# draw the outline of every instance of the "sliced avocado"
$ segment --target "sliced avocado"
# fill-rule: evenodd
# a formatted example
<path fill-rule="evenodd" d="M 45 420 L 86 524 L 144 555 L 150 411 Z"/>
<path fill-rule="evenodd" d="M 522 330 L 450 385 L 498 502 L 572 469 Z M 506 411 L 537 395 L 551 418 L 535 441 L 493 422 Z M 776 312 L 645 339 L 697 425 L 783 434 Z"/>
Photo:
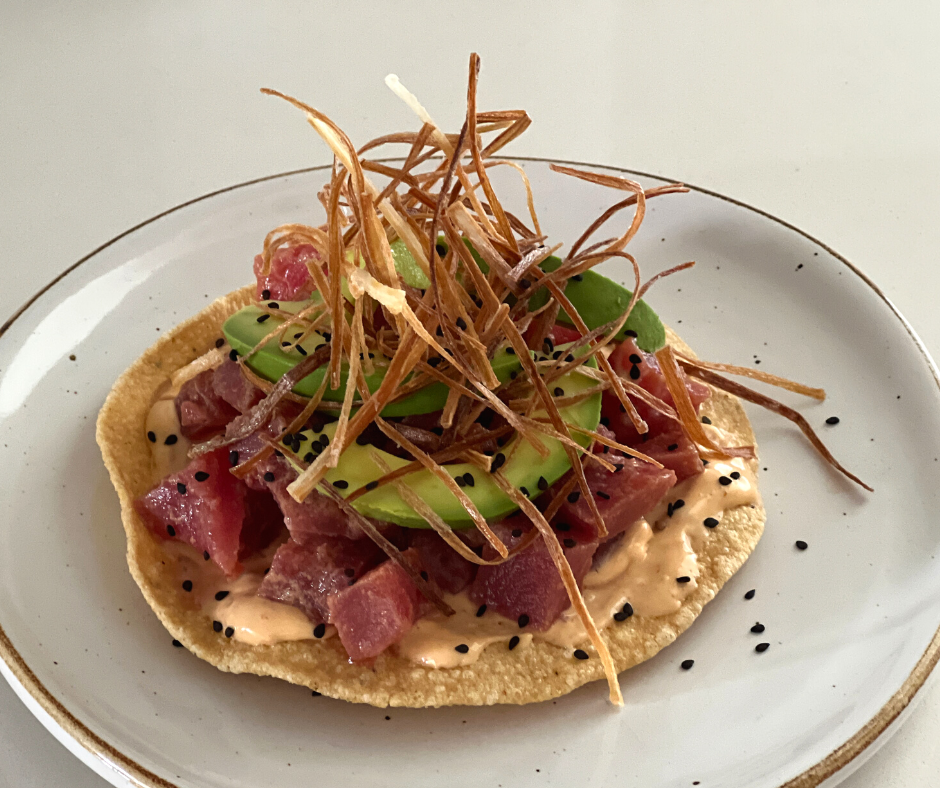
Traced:
<path fill-rule="evenodd" d="M 627 308 L 632 297 L 632 292 L 608 278 L 590 269 L 581 275 L 579 279 L 570 279 L 564 292 L 590 330 L 619 319 Z M 654 352 L 665 346 L 665 329 L 658 315 L 642 298 L 635 305 L 617 339 L 622 340 L 634 332 L 638 346 L 646 352 Z M 403 243 L 397 241 L 392 244 L 398 269 L 406 279 L 404 270 L 416 269 L 427 283 L 426 278 Z M 530 300 L 530 308 L 534 310 L 543 306 L 548 300 L 548 290 L 542 287 Z M 551 255 L 538 266 L 547 273 L 554 271 L 562 264 L 562 259 Z M 484 274 L 488 273 L 489 268 L 469 241 L 464 238 L 465 243 Z M 561 309 L 558 320 L 572 326 L 574 321 Z M 443 237 L 439 237 L 438 243 L 446 248 Z M 420 287 L 429 287 L 429 283 Z M 397 252 L 395 244 L 399 244 Z"/>
<path fill-rule="evenodd" d="M 300 342 L 301 350 L 282 347 L 280 337 L 276 336 L 246 361 L 247 366 L 262 378 L 274 382 L 326 342 L 321 333 L 315 333 Z M 223 334 L 233 349 L 244 356 L 278 326 L 283 324 L 284 320 L 274 316 L 265 317 L 259 324 L 258 319 L 268 314 L 258 307 L 249 306 L 240 310 L 226 320 L 223 326 Z M 443 383 L 434 383 L 386 406 L 382 412 L 382 416 L 393 417 L 430 413 L 444 408 L 449 389 Z M 503 349 L 497 351 L 492 361 L 492 366 L 497 377 L 503 383 L 522 366 L 516 356 Z M 329 368 L 322 366 L 301 380 L 293 390 L 297 394 L 311 398 L 318 389 Z M 378 354 L 372 359 L 374 373 L 364 376 L 371 394 L 380 387 L 390 360 L 385 355 Z M 327 390 L 323 398 L 329 401 L 343 401 L 349 367 L 344 362 L 341 374 L 341 387 Z M 278 311 L 295 314 L 317 302 L 313 300 L 300 302 L 267 302 L 278 305 Z M 290 344 L 298 340 L 301 329 L 290 326 L 285 333 L 283 341 Z"/>
<path fill-rule="evenodd" d="M 546 485 L 551 485 L 564 475 L 571 467 L 563 445 L 555 439 L 539 435 L 551 454 L 543 459 L 529 443 L 516 435 L 500 452 L 507 458 L 501 471 L 518 490 L 524 488 L 530 498 L 538 497 Z M 344 451 L 336 468 L 329 470 L 325 478 L 344 497 L 385 474 L 372 458 L 376 452 L 392 470 L 403 467 L 408 461 L 367 445 L 353 444 Z M 455 530 L 473 527 L 473 521 L 453 493 L 434 475 L 423 469 L 405 476 L 402 480 L 425 501 Z M 463 490 L 487 520 L 504 517 L 518 508 L 487 473 L 468 463 L 443 466 L 452 477 L 471 475 L 474 484 L 464 486 Z M 369 491 L 352 504 L 364 516 L 412 528 L 429 528 L 427 522 L 404 502 L 393 484 Z M 597 393 L 576 404 L 560 408 L 561 416 L 567 423 L 591 430 L 596 429 L 600 419 L 601 395 Z M 593 387 L 596 381 L 574 371 L 559 379 L 554 385 L 562 388 L 566 397 Z M 323 434 L 332 440 L 336 423 L 330 423 L 318 434 L 309 429 L 300 434 L 307 437 L 301 443 L 301 457 L 313 449 L 320 449 Z M 586 448 L 592 439 L 572 431 L 572 438 Z M 535 418 L 545 415 L 537 412 Z"/>

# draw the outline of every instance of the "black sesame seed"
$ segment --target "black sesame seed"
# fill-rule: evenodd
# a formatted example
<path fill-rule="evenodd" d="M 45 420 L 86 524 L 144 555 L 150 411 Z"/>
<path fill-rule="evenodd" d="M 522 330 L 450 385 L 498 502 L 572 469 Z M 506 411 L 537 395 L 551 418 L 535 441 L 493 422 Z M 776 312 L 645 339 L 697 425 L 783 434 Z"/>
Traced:
<path fill-rule="evenodd" d="M 765 626 L 758 622 L 750 628 L 751 632 L 755 634 L 762 634 L 765 630 Z"/>
<path fill-rule="evenodd" d="M 435 250 L 440 257 L 444 257 L 447 253 L 448 249 L 445 245 L 439 243 L 435 245 Z"/>
<path fill-rule="evenodd" d="M 637 354 L 631 354 L 629 357 L 629 361 L 633 364 L 637 365 L 642 363 L 642 358 Z"/>
<path fill-rule="evenodd" d="M 261 294 L 261 300 L 269 300 L 271 296 L 270 290 L 268 289 L 264 289 Z"/>
<path fill-rule="evenodd" d="M 215 596 L 216 601 L 222 601 L 231 593 L 227 590 L 223 590 L 216 593 Z"/>
<path fill-rule="evenodd" d="M 314 636 L 319 639 L 324 637 L 326 631 L 326 627 L 325 623 L 320 623 L 315 626 L 313 632 Z"/>
<path fill-rule="evenodd" d="M 526 627 L 529 623 L 530 619 L 528 615 L 524 613 L 524 614 L 520 615 L 517 622 L 519 627 L 522 628 Z"/>
<path fill-rule="evenodd" d="M 619 611 L 613 615 L 613 619 L 618 622 L 624 622 L 628 617 L 621 611 Z"/>
<path fill-rule="evenodd" d="M 365 485 L 365 490 L 370 491 L 376 489 L 378 486 L 378 480 L 374 480 L 369 482 Z"/>
<path fill-rule="evenodd" d="M 798 540 L 795 542 L 795 546 L 800 550 L 806 550 L 808 546 L 807 542 L 806 542 L 802 540 Z"/>
<path fill-rule="evenodd" d="M 157 439 L 156 434 L 152 431 L 148 431 L 147 435 L 148 439 L 151 443 L 155 443 Z"/>
<path fill-rule="evenodd" d="M 641 377 L 641 373 L 638 366 L 634 364 L 630 367 L 629 375 L 632 380 L 637 380 Z"/>
<path fill-rule="evenodd" d="M 294 339 L 300 339 L 303 337 L 303 333 L 301 332 L 297 333 L 296 332 L 293 336 Z"/>
<path fill-rule="evenodd" d="M 488 605 L 484 604 L 480 606 L 476 612 L 476 617 L 482 617 L 485 613 L 487 609 L 487 606 Z"/>
<path fill-rule="evenodd" d="M 454 647 L 456 652 L 463 654 L 469 653 L 469 646 L 466 644 L 460 644 Z"/>
<path fill-rule="evenodd" d="M 307 352 L 302 346 L 298 345 L 297 345 L 295 349 L 299 353 L 303 356 L 308 356 Z"/>
<path fill-rule="evenodd" d="M 179 641 L 175 639 L 173 640 L 172 641 L 172 645 L 177 648 L 182 648 L 183 644 Z"/>
<path fill-rule="evenodd" d="M 466 485 L 470 487 L 475 487 L 475 480 L 473 476 L 469 471 L 463 475 L 463 479 Z"/>
<path fill-rule="evenodd" d="M 566 355 L 564 360 L 567 362 L 571 362 L 574 361 L 574 356 L 571 354 L 567 354 L 569 355 Z"/>
<path fill-rule="evenodd" d="M 269 482 L 274 482 L 276 477 L 273 472 L 268 471 L 264 473 L 263 477 L 264 481 Z"/>
<path fill-rule="evenodd" d="M 626 329 L 623 333 L 627 336 L 635 339 L 638 338 L 638 333 L 635 331 L 631 329 Z"/>
<path fill-rule="evenodd" d="M 238 359 L 239 355 L 238 351 L 233 348 L 232 350 L 231 348 L 229 355 L 229 359 L 234 362 Z"/>
<path fill-rule="evenodd" d="M 208 551 L 204 551 L 203 556 L 204 560 L 206 561 L 210 560 L 211 557 Z"/>
<path fill-rule="evenodd" d="M 270 315 L 266 313 L 261 315 L 256 319 L 258 323 L 262 323 L 269 319 Z"/>
<path fill-rule="evenodd" d="M 463 476 L 455 476 L 455 481 L 459 487 L 463 488 L 466 484 L 465 480 L 464 480 Z"/>
<path fill-rule="evenodd" d="M 225 339 L 221 337 L 215 341 L 215 347 L 217 348 L 221 348 L 225 343 Z"/>
<path fill-rule="evenodd" d="M 178 443 L 178 436 L 175 434 L 169 434 L 164 441 L 164 444 L 169 446 Z"/>
<path fill-rule="evenodd" d="M 689 576 L 681 576 L 676 578 L 676 582 L 680 584 L 685 584 L 691 581 L 691 577 Z"/>
<path fill-rule="evenodd" d="M 523 495 L 528 497 L 529 493 L 529 492 L 526 487 L 522 486 L 524 487 L 520 487 L 520 491 Z"/>
<path fill-rule="evenodd" d="M 182 584 L 183 590 L 187 592 L 191 592 L 193 588 L 193 584 L 191 580 L 185 580 Z"/>
<path fill-rule="evenodd" d="M 546 479 L 542 476 L 540 476 L 537 483 L 538 490 L 544 491 L 548 489 L 548 483 Z"/>
<path fill-rule="evenodd" d="M 576 282 L 580 282 L 583 281 L 583 274 L 576 274 L 571 277 L 571 279 Z"/>
<path fill-rule="evenodd" d="M 589 659 L 588 653 L 581 649 L 576 649 L 573 654 L 574 657 L 579 660 L 585 660 Z"/>
<path fill-rule="evenodd" d="M 420 573 L 421 578 L 425 581 L 427 582 L 429 580 L 429 576 L 427 572 L 423 570 Z"/>
<path fill-rule="evenodd" d="M 194 474 L 195 480 L 201 482 L 206 481 L 211 475 L 207 472 L 203 471 L 199 471 Z"/>
<path fill-rule="evenodd" d="M 722 486 L 726 486 L 732 484 L 732 479 L 727 476 L 720 476 L 718 481 Z"/>
<path fill-rule="evenodd" d="M 543 342 L 544 348 L 545 348 L 545 352 L 549 354 L 553 352 L 555 348 L 553 341 L 550 337 L 546 337 Z"/>
<path fill-rule="evenodd" d="M 267 304 L 268 307 L 272 309 L 279 309 L 280 307 L 278 303 L 273 301 Z"/>
<path fill-rule="evenodd" d="M 323 694 L 315 690 L 313 690 L 311 694 L 312 694 L 312 697 L 321 697 L 322 695 Z"/>
<path fill-rule="evenodd" d="M 229 451 L 229 461 L 231 466 L 233 467 L 237 465 L 239 461 L 239 452 L 235 450 Z"/>
<path fill-rule="evenodd" d="M 516 350 L 512 347 L 510 346 L 505 349 L 505 352 L 509 355 L 515 355 Z"/>
<path fill-rule="evenodd" d="M 518 375 L 518 371 L 514 370 L 510 372 L 510 379 L 515 380 Z"/>
<path fill-rule="evenodd" d="M 683 670 L 690 670 L 694 664 L 694 660 L 690 659 L 682 661 L 681 665 L 680 665 Z"/>
<path fill-rule="evenodd" d="M 829 425 L 835 425 L 839 424 L 840 420 L 839 417 L 833 416 L 826 419 L 826 424 Z"/>
<path fill-rule="evenodd" d="M 579 490 L 572 491 L 567 497 L 567 501 L 570 503 L 576 503 L 579 499 L 581 494 Z"/>
<path fill-rule="evenodd" d="M 732 479 L 736 480 L 740 478 L 740 472 L 734 471 L 729 474 Z"/>
<path fill-rule="evenodd" d="M 506 459 L 504 454 L 500 452 L 495 455 L 492 461 L 490 470 L 494 473 L 501 468 L 504 464 Z"/>
<path fill-rule="evenodd" d="M 508 646 L 508 650 L 512 650 L 519 644 L 520 640 L 519 636 L 514 635 L 510 640 Z"/>
<path fill-rule="evenodd" d="M 217 633 L 219 633 L 223 631 L 223 624 L 219 621 L 213 621 L 213 630 Z"/>
<path fill-rule="evenodd" d="M 599 490 L 595 492 L 596 496 L 605 500 L 610 500 L 611 496 L 607 493 Z"/>
<path fill-rule="evenodd" d="M 306 453 L 303 458 L 304 462 L 311 463 L 314 461 L 316 455 L 312 451 Z"/>
<path fill-rule="evenodd" d="M 622 464 L 616 464 L 618 465 L 614 465 L 615 469 L 614 473 L 617 473 L 623 470 L 624 465 Z"/>
<path fill-rule="evenodd" d="M 704 526 L 708 528 L 714 528 L 719 524 L 719 520 L 713 517 L 707 517 L 703 522 Z"/>
<path fill-rule="evenodd" d="M 180 495 L 184 495 L 188 492 L 185 484 L 179 481 L 176 485 L 177 490 Z"/>
<path fill-rule="evenodd" d="M 577 543 L 573 538 L 568 537 L 563 540 L 563 543 L 566 548 L 574 548 Z"/>
<path fill-rule="evenodd" d="M 282 347 L 288 347 L 292 344 L 288 341 L 282 341 L 281 344 Z M 361 358 L 361 353 L 360 356 Z"/>
<path fill-rule="evenodd" d="M 685 503 L 684 499 L 677 499 L 673 505 L 673 511 L 676 511 L 684 507 Z"/>
<path fill-rule="evenodd" d="M 279 458 L 283 458 L 284 456 L 282 452 L 278 450 L 275 450 L 274 452 L 275 456 Z"/>
<path fill-rule="evenodd" d="M 558 350 L 559 351 L 555 351 L 552 355 L 553 360 L 558 360 L 561 356 L 562 355 L 562 351 Z"/>
<path fill-rule="evenodd" d="M 770 645 L 768 642 L 758 643 L 754 650 L 758 653 L 762 653 L 769 649 Z"/>
<path fill-rule="evenodd" d="M 565 532 L 570 531 L 571 527 L 569 523 L 565 522 L 560 522 L 555 525 L 555 527 L 558 531 Z"/>
<path fill-rule="evenodd" d="M 436 435 L 441 436 L 443 435 L 443 428 L 439 426 L 437 427 L 433 427 L 430 431 Z"/>
<path fill-rule="evenodd" d="M 435 334 L 439 337 L 443 337 L 443 332 L 442 328 L 439 324 L 435 330 Z"/>
<path fill-rule="evenodd" d="M 340 479 L 333 482 L 333 486 L 339 489 L 347 489 L 349 485 L 348 481 Z"/>
<path fill-rule="evenodd" d="M 440 363 L 442 359 L 440 356 L 434 356 L 436 357 L 429 358 L 427 364 L 432 367 L 437 367 Z"/>
<path fill-rule="evenodd" d="M 234 628 L 230 626 L 226 628 L 224 633 L 226 638 L 232 638 L 235 632 Z"/>
<path fill-rule="evenodd" d="M 466 330 L 467 326 L 467 325 L 463 318 L 462 317 L 458 317 L 456 321 L 456 324 L 458 328 L 462 330 Z"/>
<path fill-rule="evenodd" d="M 531 286 L 531 282 L 527 278 L 523 278 L 519 280 L 519 284 L 522 289 L 527 289 Z"/>
<path fill-rule="evenodd" d="M 753 599 L 756 593 L 756 589 L 751 589 L 745 593 L 744 597 L 747 601 Z"/>
<path fill-rule="evenodd" d="M 320 435 L 319 441 L 321 445 L 325 448 L 329 445 L 330 440 L 328 435 L 324 433 Z"/>
<path fill-rule="evenodd" d="M 711 420 L 706 416 L 701 417 L 701 422 L 705 424 L 712 424 Z"/>
<path fill-rule="evenodd" d="M 511 533 L 512 537 L 516 538 L 521 537 L 523 533 L 522 529 L 513 529 Z"/>
<path fill-rule="evenodd" d="M 166 525 L 166 530 L 169 536 L 171 537 L 175 537 L 176 533 L 175 528 L 171 525 Z"/>
<path fill-rule="evenodd" d="M 322 332 L 322 334 L 321 334 L 323 338 L 326 342 L 330 342 L 331 340 L 331 332 Z"/>
<path fill-rule="evenodd" d="M 678 449 L 678 444 L 673 443 L 667 446 L 667 451 L 671 451 L 670 452 L 674 451 Z"/>

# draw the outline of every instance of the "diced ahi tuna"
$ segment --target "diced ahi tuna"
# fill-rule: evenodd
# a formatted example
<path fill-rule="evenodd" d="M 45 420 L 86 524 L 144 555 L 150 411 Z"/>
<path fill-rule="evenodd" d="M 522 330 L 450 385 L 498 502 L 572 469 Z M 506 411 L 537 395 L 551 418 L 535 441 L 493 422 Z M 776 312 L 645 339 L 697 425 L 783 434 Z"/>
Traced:
<path fill-rule="evenodd" d="M 380 549 L 369 540 L 354 541 L 338 538 L 320 538 L 301 545 L 291 539 L 278 549 L 269 572 L 265 577 L 258 593 L 263 597 L 298 607 L 315 623 L 330 622 L 329 597 L 348 587 L 385 557 Z"/>
<path fill-rule="evenodd" d="M 461 556 L 452 548 L 434 530 L 410 529 L 409 546 L 416 551 L 420 565 L 428 574 L 430 579 L 443 591 L 455 594 L 460 592 L 471 583 L 475 575 L 477 566 Z"/>
<path fill-rule="evenodd" d="M 227 424 L 239 414 L 228 402 L 217 394 L 213 384 L 215 374 L 214 370 L 206 370 L 183 384 L 175 400 L 176 411 L 180 422 L 182 434 L 190 440 L 201 441 L 215 434 L 223 432 Z"/>
<path fill-rule="evenodd" d="M 262 276 L 263 259 L 262 255 L 256 255 L 254 262 L 254 271 L 257 281 L 256 295 L 258 299 L 287 300 L 297 301 L 309 298 L 316 287 L 307 267 L 307 261 L 313 258 L 319 261 L 319 255 L 312 245 L 304 244 L 296 246 L 283 247 L 274 252 L 271 262 L 271 268 L 267 276 Z"/>
<path fill-rule="evenodd" d="M 665 430 L 651 437 L 647 435 L 629 439 L 626 444 L 662 463 L 664 467 L 674 471 L 679 482 L 703 472 L 704 467 L 696 447 L 679 424 L 675 423 L 666 426 Z"/>
<path fill-rule="evenodd" d="M 413 625 L 419 615 L 421 598 L 416 586 L 403 569 L 389 560 L 372 569 L 354 584 L 328 598 L 329 615 L 352 662 L 361 662 L 372 660 L 401 638 Z"/>
<path fill-rule="evenodd" d="M 241 413 L 245 413 L 264 397 L 264 392 L 248 380 L 243 373 L 239 364 L 230 360 L 226 361 L 214 370 L 212 382 L 213 389 L 216 395 Z"/>
<path fill-rule="evenodd" d="M 612 451 L 603 456 L 616 466 L 621 466 L 619 470 L 611 473 L 596 463 L 586 463 L 584 469 L 586 479 L 607 528 L 609 537 L 621 533 L 653 508 L 676 482 L 676 474 L 672 470 L 659 468 L 649 463 Z M 581 493 L 572 493 L 564 502 L 552 522 L 558 531 L 568 532 L 570 537 L 580 542 L 598 539 L 597 528 L 588 503 Z"/>
<path fill-rule="evenodd" d="M 239 560 L 270 542 L 283 524 L 283 519 L 270 500 L 270 495 L 249 490 L 245 484 L 230 473 L 226 449 L 220 449 L 195 458 L 183 471 L 171 475 L 155 488 L 135 501 L 135 509 L 152 532 L 163 539 L 175 539 L 189 544 L 200 553 L 206 552 L 226 575 L 234 578 L 241 570 Z"/>
<path fill-rule="evenodd" d="M 615 349 L 609 359 L 614 369 L 669 405 L 675 405 L 655 356 L 639 350 L 634 341 L 628 338 Z M 630 438 L 637 433 L 616 396 L 609 392 L 605 392 L 602 406 L 603 414 L 620 441 L 629 444 Z M 651 435 L 657 434 L 675 421 L 657 411 L 641 400 L 631 397 L 632 401 L 641 417 L 648 423 Z M 697 411 L 700 405 L 710 394 L 709 388 L 700 382 L 689 378 L 682 372 L 693 405 Z"/>
<path fill-rule="evenodd" d="M 581 332 L 572 327 L 560 324 L 556 324 L 550 333 L 553 342 L 556 346 L 577 341 L 582 337 Z"/>
<path fill-rule="evenodd" d="M 480 566 L 468 593 L 474 604 L 486 604 L 488 608 L 516 621 L 523 615 L 528 617 L 528 627 L 537 630 L 546 630 L 570 604 L 570 600 L 554 563 L 541 537 L 536 537 L 532 545 L 502 564 L 491 566 Z M 591 565 L 597 542 L 591 541 L 562 548 L 579 586 Z M 493 529 L 508 547 L 513 548 L 533 526 L 524 515 L 516 515 L 493 525 Z M 488 547 L 485 555 L 492 556 Z"/>

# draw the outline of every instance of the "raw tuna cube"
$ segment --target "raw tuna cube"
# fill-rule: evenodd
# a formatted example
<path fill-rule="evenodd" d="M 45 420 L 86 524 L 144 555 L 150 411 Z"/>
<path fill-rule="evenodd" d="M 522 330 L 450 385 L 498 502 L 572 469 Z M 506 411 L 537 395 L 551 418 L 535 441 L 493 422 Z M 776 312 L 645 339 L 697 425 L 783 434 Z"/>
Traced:
<path fill-rule="evenodd" d="M 240 413 L 244 413 L 260 401 L 264 396 L 264 392 L 249 381 L 243 373 L 238 363 L 228 360 L 214 370 L 212 384 L 215 394 L 234 408 Z"/>
<path fill-rule="evenodd" d="M 313 623 L 330 622 L 330 613 L 327 602 L 329 597 L 348 587 L 368 570 L 379 563 L 385 555 L 369 540 L 352 540 L 320 538 L 301 545 L 291 539 L 280 547 L 274 557 L 272 565 L 259 590 L 259 596 L 295 606 L 304 611 Z"/>
<path fill-rule="evenodd" d="M 190 440 L 201 441 L 215 434 L 223 432 L 227 424 L 238 415 L 238 411 L 216 393 L 213 383 L 215 374 L 214 370 L 206 370 L 188 381 L 182 386 L 175 400 L 177 414 L 180 422 L 182 434 Z"/>
<path fill-rule="evenodd" d="M 672 423 L 662 432 L 652 437 L 641 435 L 625 444 L 642 452 L 661 463 L 666 468 L 675 472 L 678 483 L 702 472 L 704 468 L 701 459 L 695 446 L 678 423 Z"/>
<path fill-rule="evenodd" d="M 609 537 L 621 533 L 637 520 L 651 510 L 676 483 L 676 474 L 672 470 L 655 468 L 652 464 L 611 451 L 604 456 L 612 463 L 623 468 L 613 473 L 592 462 L 585 465 L 585 476 L 607 528 Z M 572 493 L 559 510 L 552 523 L 560 531 L 567 531 L 570 537 L 578 541 L 592 541 L 598 538 L 597 528 L 589 505 L 582 495 Z"/>
<path fill-rule="evenodd" d="M 189 544 L 200 553 L 206 552 L 225 574 L 232 578 L 241 572 L 240 559 L 269 543 L 284 522 L 279 511 L 271 505 L 269 494 L 250 491 L 245 484 L 230 474 L 226 449 L 221 449 L 196 458 L 180 473 L 170 475 L 158 486 L 135 501 L 135 509 L 152 532 L 163 538 L 172 538 Z"/>
<path fill-rule="evenodd" d="M 542 538 L 538 536 L 532 545 L 504 563 L 494 566 L 480 566 L 468 593 L 475 604 L 486 604 L 488 608 L 509 618 L 519 620 L 523 615 L 528 617 L 527 627 L 537 630 L 546 630 L 570 604 L 570 600 L 553 561 Z M 597 541 L 579 543 L 563 549 L 579 587 L 591 565 Z M 516 515 L 494 525 L 493 529 L 509 548 L 514 547 L 533 526 L 524 515 Z"/>
<path fill-rule="evenodd" d="M 306 244 L 280 248 L 273 254 L 271 268 L 267 276 L 261 276 L 263 261 L 262 255 L 256 255 L 254 262 L 254 271 L 257 281 L 257 299 L 288 300 L 294 301 L 308 299 L 316 287 L 307 267 L 307 261 L 313 258 L 319 261 L 319 256 L 313 246 Z"/>
<path fill-rule="evenodd" d="M 409 546 L 416 551 L 420 565 L 428 574 L 431 580 L 443 591 L 455 594 L 460 592 L 471 583 L 475 575 L 477 566 L 459 555 L 433 530 L 410 529 Z"/>
<path fill-rule="evenodd" d="M 362 662 L 372 660 L 401 638 L 413 625 L 419 614 L 421 597 L 418 590 L 405 571 L 392 561 L 386 561 L 368 572 L 353 585 L 328 598 L 329 615 L 352 662 Z"/>

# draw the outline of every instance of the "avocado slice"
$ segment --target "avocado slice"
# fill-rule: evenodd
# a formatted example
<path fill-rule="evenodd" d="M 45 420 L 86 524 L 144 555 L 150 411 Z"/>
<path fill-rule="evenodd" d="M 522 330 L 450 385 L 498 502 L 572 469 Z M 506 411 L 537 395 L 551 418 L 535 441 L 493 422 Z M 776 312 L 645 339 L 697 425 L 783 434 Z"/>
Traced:
<path fill-rule="evenodd" d="M 245 362 L 253 372 L 267 380 L 274 382 L 301 361 L 304 355 L 309 355 L 326 342 L 321 333 L 314 333 L 300 343 L 301 350 L 282 347 L 277 335 Z M 257 320 L 268 314 L 255 306 L 249 306 L 240 310 L 226 320 L 223 326 L 223 334 L 233 349 L 244 356 L 284 320 L 274 316 L 265 317 L 261 323 Z M 383 416 L 396 417 L 429 413 L 441 410 L 445 405 L 449 389 L 444 384 L 436 382 L 387 405 L 382 412 Z M 522 365 L 517 357 L 504 348 L 497 351 L 491 363 L 497 378 L 504 383 Z M 324 365 L 301 380 L 293 390 L 296 394 L 311 397 L 315 394 L 328 370 Z M 365 378 L 371 394 L 380 387 L 390 360 L 380 353 L 371 360 L 376 370 Z M 349 367 L 344 362 L 341 374 L 341 386 L 337 389 L 328 388 L 323 398 L 329 401 L 343 401 Z M 295 302 L 268 302 L 269 306 L 276 303 L 280 312 L 295 314 L 317 302 L 316 298 L 307 301 Z M 301 329 L 290 326 L 283 341 L 291 343 L 297 340 Z"/>
<path fill-rule="evenodd" d="M 551 453 L 544 460 L 528 442 L 516 435 L 501 451 L 507 459 L 501 470 L 516 488 L 525 490 L 531 499 L 541 494 L 540 479 L 551 486 L 571 468 L 563 445 L 555 439 L 539 435 Z M 377 453 L 392 470 L 402 467 L 409 462 L 368 445 L 353 444 L 344 451 L 336 468 L 327 472 L 325 478 L 344 497 L 385 475 L 373 459 L 373 452 Z M 473 521 L 452 492 L 434 475 L 423 469 L 403 477 L 402 481 L 430 505 L 454 529 L 473 528 Z M 443 466 L 454 477 L 472 474 L 473 484 L 462 488 L 486 519 L 498 519 L 515 511 L 518 507 L 497 485 L 489 474 L 468 463 Z M 367 493 L 352 503 L 355 509 L 365 516 L 411 528 L 429 528 L 427 522 L 405 503 L 393 485 L 386 485 Z M 596 429 L 600 419 L 601 395 L 596 393 L 576 404 L 560 408 L 561 416 L 567 423 L 591 430 Z M 336 424 L 331 422 L 318 433 L 308 430 L 302 431 L 301 456 L 323 447 L 323 436 L 332 441 Z M 568 397 L 595 386 L 595 381 L 575 371 L 559 379 L 554 385 L 562 388 Z M 579 433 L 572 433 L 573 439 L 586 448 L 592 439 Z M 535 417 L 544 416 L 543 412 L 536 412 Z"/>
<path fill-rule="evenodd" d="M 593 270 L 588 270 L 577 279 L 572 278 L 568 282 L 565 293 L 590 330 L 619 319 L 627 308 L 632 297 L 631 291 Z M 654 352 L 665 346 L 665 329 L 658 315 L 642 298 L 636 304 L 616 339 L 620 341 L 635 333 L 638 346 L 646 352 Z M 431 285 L 401 240 L 392 243 L 397 268 L 409 285 L 425 288 Z M 530 308 L 534 310 L 543 306 L 548 300 L 548 288 L 540 288 L 530 300 Z M 550 256 L 538 266 L 547 273 L 554 271 L 563 263 L 557 256 Z M 488 266 L 479 255 L 468 239 L 463 239 L 483 273 L 488 273 Z M 425 285 L 410 281 L 404 271 L 417 271 Z M 561 309 L 558 320 L 572 326 L 574 321 Z M 447 245 L 441 235 L 437 243 L 446 249 Z"/>

